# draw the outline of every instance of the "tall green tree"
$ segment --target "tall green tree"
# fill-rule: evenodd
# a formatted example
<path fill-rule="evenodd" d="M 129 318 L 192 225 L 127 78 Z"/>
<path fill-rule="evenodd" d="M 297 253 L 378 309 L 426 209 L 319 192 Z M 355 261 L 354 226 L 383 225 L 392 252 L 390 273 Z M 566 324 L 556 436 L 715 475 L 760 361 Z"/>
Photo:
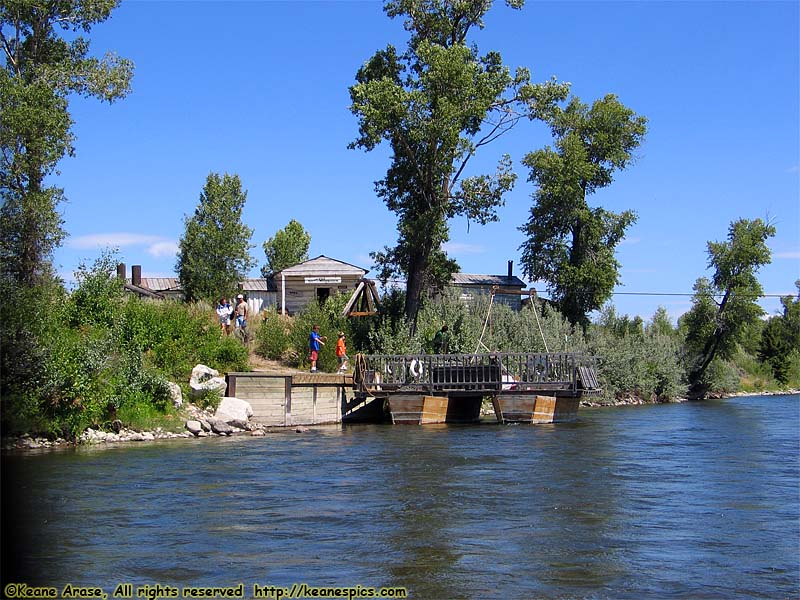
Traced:
<path fill-rule="evenodd" d="M 646 132 L 646 120 L 621 104 L 614 95 L 608 95 L 589 106 L 572 97 L 565 109 L 557 108 L 548 119 L 555 141 L 554 145 L 528 154 L 523 161 L 530 169 L 529 180 L 537 185 L 528 223 L 519 228 L 528 238 L 521 246 L 523 272 L 529 277 L 546 282 L 552 298 L 571 323 L 585 328 L 588 323 L 587 313 L 600 308 L 609 298 L 619 280 L 619 265 L 614 255 L 615 247 L 623 238 L 626 230 L 637 218 L 633 211 L 614 213 L 599 207 L 589 207 L 588 197 L 596 191 L 611 185 L 615 171 L 625 169 L 631 162 L 634 150 L 640 145 Z"/>
<path fill-rule="evenodd" d="M 67 154 L 73 154 L 72 119 L 69 112 L 69 97 L 74 94 L 112 102 L 128 94 L 133 70 L 132 63 L 109 53 L 101 60 L 89 55 L 89 41 L 79 33 L 89 33 L 93 26 L 108 19 L 119 0 L 1 0 L 0 5 L 0 43 L 2 47 L 2 68 L 0 72 L 0 173 L 0 260 L 4 276 L 23 284 L 33 285 L 50 273 L 52 254 L 65 235 L 58 206 L 64 197 L 62 189 L 45 183 L 46 178 L 56 172 L 56 164 Z"/>
<path fill-rule="evenodd" d="M 373 253 L 382 280 L 398 275 L 407 279 L 405 313 L 414 331 L 423 289 L 445 283 L 457 266 L 441 248 L 449 238 L 448 220 L 459 216 L 483 224 L 497 219 L 496 210 L 515 181 L 508 156 L 500 158 L 496 172 L 467 176 L 469 160 L 482 148 L 501 136 L 523 117 L 538 118 L 568 94 L 568 86 L 552 80 L 542 84 L 531 84 L 529 71 L 520 67 L 513 76 L 496 51 L 480 56 L 476 46 L 468 42 L 470 32 L 483 26 L 483 18 L 493 3 L 489 0 L 388 0 L 383 7 L 390 18 L 401 17 L 410 36 L 406 50 L 400 54 L 392 44 L 377 52 L 356 74 L 356 84 L 350 88 L 351 111 L 359 120 L 359 136 L 349 147 L 371 151 L 385 140 L 392 150 L 391 164 L 385 177 L 376 183 L 376 193 L 398 217 L 398 238 L 396 246 Z M 521 0 L 506 3 L 518 9 Z"/>
<path fill-rule="evenodd" d="M 715 270 L 712 279 L 700 278 L 696 283 L 692 309 L 682 318 L 687 331 L 686 345 L 693 357 L 689 372 L 690 394 L 695 397 L 703 397 L 708 390 L 709 383 L 705 378 L 707 369 L 715 357 L 730 358 L 748 324 L 762 315 L 763 311 L 756 301 L 764 292 L 755 274 L 759 268 L 771 262 L 771 253 L 765 242 L 776 234 L 775 227 L 760 219 L 751 220 L 741 219 L 730 224 L 727 242 L 708 242 L 709 267 Z"/>
<path fill-rule="evenodd" d="M 179 251 L 176 269 L 187 300 L 212 299 L 231 293 L 256 263 L 250 253 L 252 230 L 243 224 L 241 217 L 247 194 L 243 189 L 238 175 L 210 173 L 208 176 L 193 217 L 185 217 L 185 232 L 179 242 Z"/>
<path fill-rule="evenodd" d="M 268 277 L 272 274 L 298 263 L 308 260 L 308 251 L 310 244 L 311 236 L 298 221 L 292 219 L 285 228 L 281 229 L 272 237 L 263 243 L 263 247 L 267 262 L 261 271 L 263 277 Z"/>

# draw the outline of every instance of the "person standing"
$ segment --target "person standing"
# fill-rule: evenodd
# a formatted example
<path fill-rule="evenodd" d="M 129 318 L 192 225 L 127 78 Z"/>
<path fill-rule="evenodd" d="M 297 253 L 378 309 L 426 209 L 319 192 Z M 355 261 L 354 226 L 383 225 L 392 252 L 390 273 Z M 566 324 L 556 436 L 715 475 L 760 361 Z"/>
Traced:
<path fill-rule="evenodd" d="M 346 352 L 346 343 L 345 341 L 346 337 L 344 332 L 339 332 L 338 337 L 336 348 L 336 355 L 339 360 L 339 367 L 338 374 L 342 374 L 346 372 L 348 366 L 348 362 L 349 358 Z"/>
<path fill-rule="evenodd" d="M 319 331 L 319 326 L 314 324 L 309 337 L 310 358 L 311 364 L 311 373 L 315 373 L 317 370 L 316 366 L 321 345 L 324 345 L 327 340 L 326 336 L 320 336 Z"/>
<path fill-rule="evenodd" d="M 247 328 L 248 306 L 242 294 L 237 295 L 237 303 L 235 309 L 235 326 L 241 335 L 244 342 L 247 342 Z"/>
<path fill-rule="evenodd" d="M 447 354 L 449 347 L 449 339 L 448 326 L 444 324 L 441 329 L 436 334 L 433 341 L 434 354 Z"/>
<path fill-rule="evenodd" d="M 230 304 L 229 304 L 224 296 L 220 300 L 216 310 L 219 320 L 221 331 L 226 335 L 230 334 L 231 317 L 232 311 Z"/>

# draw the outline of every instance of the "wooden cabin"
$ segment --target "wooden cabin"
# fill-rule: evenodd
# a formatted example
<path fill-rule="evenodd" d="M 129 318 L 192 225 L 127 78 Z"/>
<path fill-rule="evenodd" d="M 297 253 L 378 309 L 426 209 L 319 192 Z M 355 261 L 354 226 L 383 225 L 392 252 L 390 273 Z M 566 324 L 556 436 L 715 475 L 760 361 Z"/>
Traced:
<path fill-rule="evenodd" d="M 294 314 L 301 310 L 312 301 L 324 302 L 327 298 L 337 293 L 351 294 L 359 282 L 369 270 L 351 264 L 321 255 L 317 257 L 287 268 L 274 274 L 273 279 L 275 284 L 278 307 L 284 309 L 287 314 Z"/>
<path fill-rule="evenodd" d="M 517 311 L 521 308 L 522 291 L 527 285 L 512 273 L 513 262 L 509 261 L 507 275 L 492 275 L 457 273 L 452 275 L 449 287 L 458 291 L 460 299 L 469 306 L 477 297 L 484 296 L 488 297 L 495 286 L 503 290 L 519 290 L 519 293 L 512 293 L 508 294 L 498 293 L 495 297 L 495 301 L 505 304 Z"/>

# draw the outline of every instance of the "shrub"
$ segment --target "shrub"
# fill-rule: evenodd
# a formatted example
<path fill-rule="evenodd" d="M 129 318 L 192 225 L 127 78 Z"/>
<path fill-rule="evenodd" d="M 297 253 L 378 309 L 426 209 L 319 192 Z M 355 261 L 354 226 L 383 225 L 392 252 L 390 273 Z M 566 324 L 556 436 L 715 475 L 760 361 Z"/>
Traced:
<path fill-rule="evenodd" d="M 256 352 L 264 357 L 275 360 L 284 360 L 288 358 L 287 351 L 289 350 L 291 341 L 290 336 L 292 325 L 291 319 L 272 311 L 266 311 L 255 335 L 256 345 Z"/>

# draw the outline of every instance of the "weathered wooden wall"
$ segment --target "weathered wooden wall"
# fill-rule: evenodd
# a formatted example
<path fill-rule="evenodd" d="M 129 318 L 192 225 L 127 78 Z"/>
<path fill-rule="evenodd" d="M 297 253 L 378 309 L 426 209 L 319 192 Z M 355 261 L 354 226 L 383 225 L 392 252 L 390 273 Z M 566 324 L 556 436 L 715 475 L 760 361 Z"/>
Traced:
<path fill-rule="evenodd" d="M 254 413 L 253 420 L 270 426 L 286 426 L 337 423 L 342 422 L 342 407 L 346 402 L 347 387 L 341 376 L 338 383 L 314 383 L 305 381 L 298 385 L 294 385 L 292 376 L 273 375 L 262 373 L 229 373 L 227 377 L 228 385 L 228 394 L 250 403 Z"/>

